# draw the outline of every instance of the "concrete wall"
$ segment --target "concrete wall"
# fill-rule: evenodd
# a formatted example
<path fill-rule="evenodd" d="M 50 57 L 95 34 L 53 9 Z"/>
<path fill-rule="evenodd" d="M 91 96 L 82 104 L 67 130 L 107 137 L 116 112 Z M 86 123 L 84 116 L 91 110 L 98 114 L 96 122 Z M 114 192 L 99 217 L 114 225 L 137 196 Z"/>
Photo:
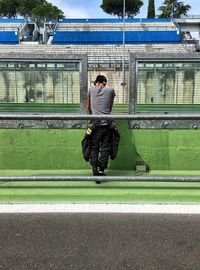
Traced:
<path fill-rule="evenodd" d="M 54 129 L 50 130 L 44 129 L 40 130 L 28 129 L 0 129 L 0 170 L 54 170 L 69 169 L 74 170 L 90 168 L 90 165 L 83 160 L 81 149 L 81 143 L 85 130 L 76 130 L 72 129 L 58 130 Z M 127 170 L 133 170 L 136 160 L 144 160 L 152 170 L 186 170 L 191 171 L 200 169 L 200 130 L 129 130 L 125 121 L 118 122 L 121 137 L 121 141 L 118 155 L 116 160 L 110 162 L 110 169 Z"/>

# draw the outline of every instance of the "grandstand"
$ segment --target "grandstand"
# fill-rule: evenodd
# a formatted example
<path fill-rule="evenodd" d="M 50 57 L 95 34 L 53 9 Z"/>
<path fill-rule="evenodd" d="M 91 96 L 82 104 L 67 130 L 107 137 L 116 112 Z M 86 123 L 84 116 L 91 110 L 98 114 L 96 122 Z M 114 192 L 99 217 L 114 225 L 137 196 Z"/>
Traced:
<path fill-rule="evenodd" d="M 20 40 L 20 34 L 23 27 L 25 23 L 25 20 L 23 19 L 0 19 L 0 44 L 18 44 Z"/>
<path fill-rule="evenodd" d="M 50 31 L 48 35 L 53 34 L 53 45 L 49 44 L 32 44 L 28 43 L 17 45 L 0 45 L 0 49 L 3 54 L 14 58 L 16 54 L 32 55 L 33 57 L 48 54 L 74 55 L 78 54 L 83 55 L 87 55 L 88 59 L 88 85 L 90 86 L 94 78 L 101 73 L 108 77 L 109 82 L 115 89 L 117 94 L 116 103 L 128 103 L 129 81 L 129 57 L 130 53 L 136 54 L 141 53 L 147 54 L 152 53 L 156 53 L 167 54 L 171 53 L 175 55 L 187 53 L 188 47 L 181 44 L 179 28 L 169 19 L 127 19 L 125 22 L 125 46 L 123 46 L 122 33 L 124 29 L 123 20 L 117 19 L 66 19 L 56 23 L 48 23 L 45 29 Z M 21 35 L 23 32 L 23 39 L 27 41 L 33 39 L 33 30 L 30 38 L 27 33 L 35 27 L 29 23 L 20 22 L 23 26 L 21 29 Z M 8 25 L 15 22 L 7 22 Z M 125 70 L 123 74 L 123 62 Z M 47 40 L 44 36 L 43 40 Z M 188 49 L 191 51 L 191 47 Z"/>
<path fill-rule="evenodd" d="M 59 22 L 56 27 L 55 31 L 109 31 L 122 31 L 123 29 L 123 21 L 119 19 L 120 20 L 111 19 L 113 20 L 101 20 L 103 19 L 95 20 L 90 19 L 81 21 L 79 20 L 71 20 L 67 19 L 69 20 L 64 20 Z M 163 19 L 161 20 L 156 20 L 136 19 L 132 19 L 130 20 L 125 20 L 126 27 L 126 31 L 138 31 L 138 30 L 142 31 L 147 30 L 151 31 L 160 30 L 176 30 L 175 26 L 172 21 Z"/>
<path fill-rule="evenodd" d="M 8 53 L 14 53 L 18 52 L 23 53 L 31 53 L 35 54 L 40 53 L 67 53 L 87 54 L 88 56 L 89 68 L 93 68 L 95 63 L 101 67 L 105 64 L 105 61 L 111 64 L 121 63 L 122 58 L 123 54 L 123 46 L 121 45 L 78 45 L 70 44 L 72 45 L 33 45 L 29 44 L 27 45 L 19 44 L 21 45 L 14 46 L 10 45 L 6 46 L 0 45 L 1 52 Z M 160 52 L 163 53 L 185 53 L 188 51 L 180 44 L 140 44 L 142 45 L 136 44 L 127 44 L 125 47 L 125 58 L 128 63 L 129 57 L 129 53 L 139 53 L 137 52 L 146 53 Z"/>
<path fill-rule="evenodd" d="M 108 19 L 67 19 L 58 23 L 55 28 L 53 38 L 53 44 L 122 44 L 124 26 L 123 21 L 124 20 Z M 126 44 L 131 44 L 156 43 L 179 43 L 181 38 L 178 28 L 174 25 L 172 21 L 168 19 L 126 19 L 125 22 L 125 32 L 126 30 L 125 40 Z"/>

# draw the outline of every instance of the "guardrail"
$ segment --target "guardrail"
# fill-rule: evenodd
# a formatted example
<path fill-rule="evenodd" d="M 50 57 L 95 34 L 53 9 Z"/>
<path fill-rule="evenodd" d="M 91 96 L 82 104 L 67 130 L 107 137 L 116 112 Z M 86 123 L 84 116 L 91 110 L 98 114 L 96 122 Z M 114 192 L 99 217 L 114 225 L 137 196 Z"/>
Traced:
<path fill-rule="evenodd" d="M 121 114 L 99 115 L 76 114 L 56 113 L 0 113 L 0 128 L 84 128 L 88 125 L 86 120 L 98 120 L 102 119 L 109 120 L 129 120 L 129 128 L 138 129 L 200 129 L 200 114 L 192 113 L 184 114 L 178 113 L 174 114 L 165 114 L 167 113 L 159 114 Z"/>
<path fill-rule="evenodd" d="M 150 175 L 134 176 L 69 176 L 67 175 L 63 176 L 49 175 L 47 176 L 0 176 L 0 181 L 5 182 L 13 181 L 16 182 L 31 181 L 29 182 L 38 181 L 45 181 L 49 182 L 52 181 L 69 181 L 67 182 L 74 181 L 95 181 L 108 182 L 106 181 L 113 182 L 200 182 L 200 176 L 154 176 Z"/>
<path fill-rule="evenodd" d="M 143 113 L 137 114 L 101 114 L 97 115 L 85 114 L 80 114 L 58 113 L 0 113 L 0 120 L 54 120 L 98 120 L 102 119 L 113 120 L 166 120 L 164 119 L 173 120 L 200 120 L 200 114 L 194 113 L 190 113 L 184 114 L 178 113 L 168 114 L 170 113 L 158 114 L 141 114 Z"/>

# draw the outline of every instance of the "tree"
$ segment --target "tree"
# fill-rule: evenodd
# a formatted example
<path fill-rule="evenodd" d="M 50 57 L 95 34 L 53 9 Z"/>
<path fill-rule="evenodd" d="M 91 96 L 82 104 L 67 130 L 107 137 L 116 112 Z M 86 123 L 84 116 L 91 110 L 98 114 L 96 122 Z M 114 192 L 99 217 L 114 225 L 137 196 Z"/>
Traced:
<path fill-rule="evenodd" d="M 26 17 L 30 17 L 32 14 L 32 10 L 36 7 L 38 6 L 46 3 L 46 0 L 36 0 L 32 1 L 28 0 L 19 0 L 19 9 L 18 7 L 19 13 L 20 15 Z"/>
<path fill-rule="evenodd" d="M 19 4 L 18 0 L 0 0 L 0 16 L 3 17 L 13 18 L 17 17 L 18 14 L 18 10 Z"/>
<path fill-rule="evenodd" d="M 111 15 L 116 15 L 120 18 L 123 18 L 123 0 L 103 0 L 103 1 L 100 7 L 101 7 L 103 11 Z M 143 4 L 143 1 L 141 0 L 126 0 L 125 12 L 125 16 L 128 18 L 132 18 L 139 13 L 140 9 Z"/>
<path fill-rule="evenodd" d="M 58 7 L 54 6 L 50 3 L 49 3 L 45 0 L 0 0 L 0 16 L 3 17 L 14 18 L 18 16 L 19 15 L 26 17 L 33 17 L 37 18 L 37 20 L 41 21 L 45 19 L 56 19 L 56 20 L 64 18 L 64 13 Z"/>
<path fill-rule="evenodd" d="M 61 10 L 56 6 L 52 6 L 51 15 L 49 16 L 53 19 L 59 20 L 60 19 L 64 19 L 64 12 Z"/>
<path fill-rule="evenodd" d="M 46 19 L 50 20 L 55 19 L 57 20 L 60 19 L 64 18 L 64 13 L 59 9 L 55 6 L 54 7 L 51 3 L 47 3 L 46 1 L 46 3 L 39 5 L 32 9 L 32 16 L 34 17 L 40 22 L 44 21 Z"/>
<path fill-rule="evenodd" d="M 191 6 L 187 4 L 186 5 L 182 2 L 180 2 L 177 0 L 165 0 L 163 3 L 163 5 L 159 7 L 159 11 L 161 11 L 161 15 L 160 13 L 159 18 L 169 18 L 171 17 L 180 18 L 181 15 L 186 15 L 187 17 L 187 13 L 191 8 Z"/>
<path fill-rule="evenodd" d="M 148 3 L 148 9 L 147 18 L 155 18 L 155 4 L 154 0 L 149 0 Z"/>

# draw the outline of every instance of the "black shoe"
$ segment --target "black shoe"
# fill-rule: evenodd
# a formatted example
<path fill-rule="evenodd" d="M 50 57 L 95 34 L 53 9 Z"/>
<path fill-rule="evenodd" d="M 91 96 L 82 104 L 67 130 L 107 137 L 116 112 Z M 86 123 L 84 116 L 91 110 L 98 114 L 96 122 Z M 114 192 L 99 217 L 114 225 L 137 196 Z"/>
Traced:
<path fill-rule="evenodd" d="M 98 174 L 98 176 L 105 176 L 107 175 L 103 172 L 105 171 L 99 171 Z M 96 184 L 100 184 L 102 182 L 100 181 L 96 181 L 95 180 Z"/>
<path fill-rule="evenodd" d="M 106 169 L 104 167 L 100 165 L 99 168 L 99 172 L 101 175 L 105 175 L 104 170 Z"/>
<path fill-rule="evenodd" d="M 99 169 L 99 175 L 102 176 L 106 176 L 106 174 L 104 172 L 105 169 L 104 168 L 100 166 Z"/>
<path fill-rule="evenodd" d="M 96 184 L 100 184 L 102 182 L 100 181 L 95 181 Z"/>
<path fill-rule="evenodd" d="M 93 172 L 93 176 L 99 176 L 100 175 L 98 169 L 99 168 L 94 167 L 92 168 Z M 96 184 L 100 184 L 102 182 L 100 181 L 95 181 Z"/>
<path fill-rule="evenodd" d="M 107 175 L 103 172 L 105 171 L 99 171 L 98 175 L 101 176 L 105 176 Z M 96 181 L 97 184 L 100 184 L 102 182 L 100 181 Z"/>
<path fill-rule="evenodd" d="M 99 176 L 105 176 L 107 175 L 103 172 L 105 171 L 99 171 Z"/>
<path fill-rule="evenodd" d="M 95 176 L 100 176 L 99 172 L 96 172 L 92 174 Z M 100 184 L 102 182 L 100 181 L 95 181 L 96 184 Z"/>
<path fill-rule="evenodd" d="M 93 176 L 98 176 L 99 174 L 98 168 L 97 167 L 93 167 L 92 169 L 93 173 Z"/>

